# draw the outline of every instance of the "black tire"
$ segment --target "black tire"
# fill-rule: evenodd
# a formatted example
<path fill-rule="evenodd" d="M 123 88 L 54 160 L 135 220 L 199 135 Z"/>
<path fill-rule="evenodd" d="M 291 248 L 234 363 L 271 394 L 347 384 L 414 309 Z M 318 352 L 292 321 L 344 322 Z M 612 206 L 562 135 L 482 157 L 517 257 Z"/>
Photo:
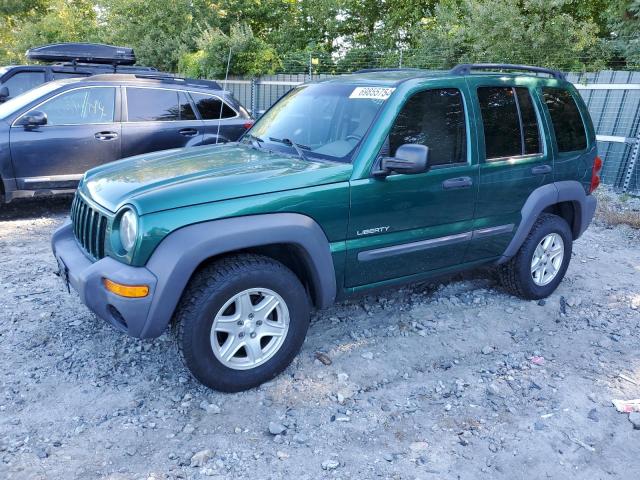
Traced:
<path fill-rule="evenodd" d="M 249 254 L 242 254 L 227 257 L 215 262 L 196 273 L 185 290 L 176 314 L 177 340 L 179 351 L 186 366 L 197 380 L 209 387 L 223 392 L 237 392 L 255 387 L 277 376 L 292 362 L 303 344 L 309 324 L 310 303 L 305 289 L 295 274 L 281 263 L 264 256 Z M 289 312 L 289 326 L 283 342 L 279 349 L 268 361 L 249 370 L 239 370 L 226 366 L 215 357 L 210 341 L 210 333 L 216 313 L 236 294 L 250 288 L 264 288 L 272 290 L 282 297 Z"/>
<path fill-rule="evenodd" d="M 571 258 L 573 237 L 568 224 L 563 218 L 552 214 L 542 214 L 535 222 L 529 234 L 515 256 L 509 261 L 498 268 L 499 277 L 502 284 L 509 292 L 524 299 L 533 300 L 545 298 L 554 292 L 564 277 Z M 551 282 L 545 285 L 537 285 L 532 278 L 531 264 L 535 250 L 541 240 L 551 233 L 557 233 L 562 239 L 564 243 L 564 257 L 556 275 Z"/>

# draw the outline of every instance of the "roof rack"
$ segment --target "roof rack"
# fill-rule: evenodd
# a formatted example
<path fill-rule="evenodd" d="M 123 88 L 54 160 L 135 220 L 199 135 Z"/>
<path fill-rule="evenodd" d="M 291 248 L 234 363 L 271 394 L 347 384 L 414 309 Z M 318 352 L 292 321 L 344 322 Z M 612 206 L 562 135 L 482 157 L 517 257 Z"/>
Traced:
<path fill-rule="evenodd" d="M 357 74 L 361 73 L 382 72 L 404 71 L 417 71 L 421 69 L 413 68 L 369 68 L 367 69 L 361 69 L 353 72 L 351 73 Z"/>
<path fill-rule="evenodd" d="M 50 66 L 54 68 L 58 67 L 62 67 L 66 68 L 71 67 L 78 69 L 85 68 L 92 68 L 101 67 L 106 70 L 111 67 L 115 69 L 115 71 L 119 73 L 132 72 L 132 73 L 139 72 L 148 72 L 151 74 L 158 72 L 157 68 L 137 65 L 124 65 L 120 64 L 116 65 L 89 63 L 71 61 L 69 62 L 59 62 L 51 63 Z"/>
<path fill-rule="evenodd" d="M 472 70 L 510 70 L 523 71 L 547 74 L 558 80 L 565 80 L 566 78 L 563 72 L 557 70 L 534 66 L 512 64 L 492 63 L 475 63 L 473 64 L 460 64 L 450 70 L 450 73 L 456 75 L 467 75 L 472 73 Z"/>

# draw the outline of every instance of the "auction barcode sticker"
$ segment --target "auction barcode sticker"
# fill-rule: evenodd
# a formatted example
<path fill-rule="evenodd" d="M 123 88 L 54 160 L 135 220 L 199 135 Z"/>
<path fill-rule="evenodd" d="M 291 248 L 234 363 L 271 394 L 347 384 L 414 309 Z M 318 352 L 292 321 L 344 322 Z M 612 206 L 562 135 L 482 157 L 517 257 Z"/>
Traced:
<path fill-rule="evenodd" d="M 378 87 L 356 87 L 352 92 L 348 98 L 371 99 L 375 99 L 384 100 L 388 99 L 395 89 L 396 88 Z"/>

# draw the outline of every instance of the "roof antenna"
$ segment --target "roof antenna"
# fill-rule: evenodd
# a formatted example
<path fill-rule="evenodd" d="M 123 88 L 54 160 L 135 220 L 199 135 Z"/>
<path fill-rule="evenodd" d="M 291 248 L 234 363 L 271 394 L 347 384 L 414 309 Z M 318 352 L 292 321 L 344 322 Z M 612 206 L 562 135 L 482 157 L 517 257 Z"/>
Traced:
<path fill-rule="evenodd" d="M 225 78 L 223 84 L 223 91 L 226 91 L 228 75 L 229 73 L 232 50 L 232 48 L 230 44 L 228 58 L 226 69 Z M 219 140 L 220 127 L 223 113 L 223 109 L 224 103 L 223 99 L 221 98 L 219 117 L 218 121 L 216 139 L 216 145 L 218 144 Z"/>

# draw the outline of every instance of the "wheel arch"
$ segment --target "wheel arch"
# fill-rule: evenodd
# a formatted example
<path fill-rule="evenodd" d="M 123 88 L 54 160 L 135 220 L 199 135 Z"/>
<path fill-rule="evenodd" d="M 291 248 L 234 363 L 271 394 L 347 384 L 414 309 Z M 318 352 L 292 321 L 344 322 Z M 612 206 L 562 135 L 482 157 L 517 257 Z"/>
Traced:
<path fill-rule="evenodd" d="M 543 213 L 551 213 L 559 216 L 566 220 L 571 230 L 574 240 L 580 237 L 591 221 L 596 208 L 596 199 L 591 195 L 587 195 L 583 185 L 576 181 L 562 181 L 548 184 L 536 189 L 530 194 L 521 211 L 521 221 L 511 241 L 497 263 L 501 264 L 506 262 L 515 255 L 527 237 L 538 217 Z"/>
<path fill-rule="evenodd" d="M 320 226 L 311 218 L 300 214 L 278 213 L 224 219 L 201 223 L 182 228 L 168 235 L 156 249 L 146 266 L 158 279 L 153 304 L 149 312 L 143 331 L 143 338 L 161 335 L 171 319 L 185 288 L 195 272 L 221 256 L 245 252 L 261 254 L 282 262 L 297 275 L 308 290 L 313 304 L 320 309 L 334 303 L 337 288 L 334 268 L 328 240 Z"/>

